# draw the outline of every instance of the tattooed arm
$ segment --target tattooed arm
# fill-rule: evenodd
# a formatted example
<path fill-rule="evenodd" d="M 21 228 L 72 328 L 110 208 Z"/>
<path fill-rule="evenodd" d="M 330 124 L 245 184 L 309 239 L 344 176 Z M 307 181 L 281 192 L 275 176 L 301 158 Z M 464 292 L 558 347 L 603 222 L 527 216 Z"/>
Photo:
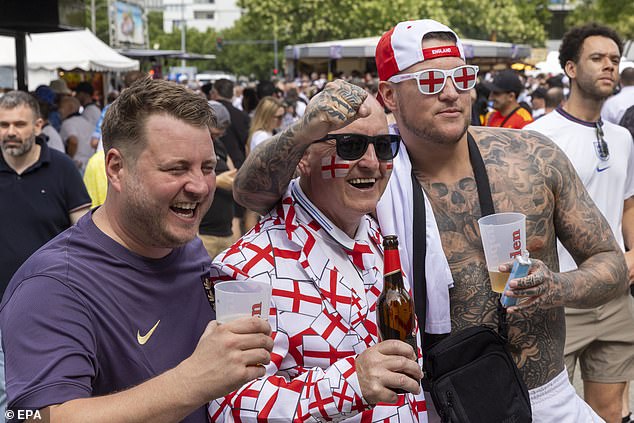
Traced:
<path fill-rule="evenodd" d="M 323 137 L 329 133 L 344 126 L 357 118 L 365 117 L 369 113 L 366 106 L 361 107 L 368 94 L 361 88 L 341 80 L 337 80 L 326 85 L 323 91 L 311 100 L 302 119 L 263 143 L 250 153 L 234 179 L 234 197 L 237 202 L 250 209 L 263 214 L 276 204 L 286 189 L 305 150 L 314 141 Z"/>
<path fill-rule="evenodd" d="M 574 168 L 564 153 L 547 138 L 534 132 L 530 132 L 532 140 L 527 140 L 535 143 L 534 156 L 544 162 L 542 170 L 546 178 L 545 183 L 550 185 L 554 203 L 552 219 L 557 236 L 576 262 L 579 269 L 570 272 L 554 273 L 541 261 L 536 259 L 529 276 L 516 280 L 510 284 L 514 296 L 530 298 L 509 310 L 511 312 L 521 310 L 533 311 L 538 308 L 548 308 L 561 305 L 577 308 L 590 308 L 598 306 L 624 293 L 627 286 L 627 269 L 623 254 L 613 235 L 612 231 L 606 220 L 585 189 Z"/>

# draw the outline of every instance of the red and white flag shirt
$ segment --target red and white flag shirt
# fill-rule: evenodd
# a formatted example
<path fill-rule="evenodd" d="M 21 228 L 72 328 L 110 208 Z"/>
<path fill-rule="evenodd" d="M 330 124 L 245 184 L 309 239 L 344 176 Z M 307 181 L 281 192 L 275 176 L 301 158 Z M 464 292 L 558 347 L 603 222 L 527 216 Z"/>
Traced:
<path fill-rule="evenodd" d="M 212 281 L 254 279 L 272 284 L 272 295 L 269 321 L 271 325 L 274 345 L 270 364 L 266 366 L 266 376 L 249 383 L 233 393 L 209 403 L 210 421 L 263 422 L 345 421 L 350 422 L 427 422 L 426 406 L 423 393 L 399 395 L 398 403 L 370 405 L 364 401 L 356 374 L 355 361 L 357 355 L 378 342 L 376 320 L 376 301 L 383 287 L 382 238 L 376 222 L 369 216 L 363 217 L 354 240 L 339 229 L 312 204 L 301 190 L 298 181 L 293 180 L 281 203 L 235 244 L 216 258 L 212 268 Z M 417 355 L 421 363 L 420 347 Z"/>

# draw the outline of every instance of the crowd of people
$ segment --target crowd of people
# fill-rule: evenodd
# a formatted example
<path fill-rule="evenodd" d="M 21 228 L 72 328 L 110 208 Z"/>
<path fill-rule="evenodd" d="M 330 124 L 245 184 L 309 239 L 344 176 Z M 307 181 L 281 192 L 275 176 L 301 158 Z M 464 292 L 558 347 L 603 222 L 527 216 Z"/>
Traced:
<path fill-rule="evenodd" d="M 624 43 L 613 29 L 595 24 L 574 27 L 563 37 L 559 59 L 566 75 L 526 77 L 510 69 L 479 76 L 479 67 L 468 64 L 459 35 L 439 22 L 427 19 L 399 23 L 381 37 L 376 50 L 377 75 L 357 73 L 328 83 L 326 75 L 301 75 L 294 81 L 266 81 L 245 88 L 225 78 L 197 87 L 152 78 L 132 71 L 102 109 L 95 101 L 93 86 L 85 81 L 70 89 L 62 78 L 29 92 L 11 91 L 0 96 L 0 192 L 2 227 L 0 330 L 0 380 L 8 411 L 37 410 L 53 421 L 188 421 L 441 421 L 431 397 L 421 386 L 423 353 L 432 343 L 475 325 L 498 327 L 499 294 L 492 292 L 477 223 L 488 201 L 496 212 L 520 212 L 526 216 L 526 245 L 533 263 L 528 276 L 511 281 L 505 294 L 520 301 L 508 309 L 508 347 L 529 392 L 533 422 L 630 422 L 628 382 L 634 378 L 634 301 L 630 293 L 634 277 L 634 68 L 618 71 Z M 416 324 L 416 349 L 401 341 L 379 339 L 376 301 L 383 288 L 383 235 L 398 234 L 405 288 L 414 296 L 420 260 L 426 285 L 425 318 Z M 246 318 L 218 325 L 213 300 L 204 290 L 223 280 L 262 281 L 273 286 L 269 319 Z M 413 248 L 412 227 L 425 226 L 426 254 Z M 571 384 L 577 362 L 583 382 L 583 399 Z M 423 192 L 425 214 L 414 214 L 414 196 Z"/>

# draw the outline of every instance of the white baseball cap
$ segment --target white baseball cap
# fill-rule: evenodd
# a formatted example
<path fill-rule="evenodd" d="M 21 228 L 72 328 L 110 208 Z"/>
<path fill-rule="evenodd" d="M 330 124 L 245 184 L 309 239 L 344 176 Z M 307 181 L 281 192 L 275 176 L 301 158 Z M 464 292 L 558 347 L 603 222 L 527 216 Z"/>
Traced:
<path fill-rule="evenodd" d="M 465 60 L 464 48 L 458 36 L 448 27 L 434 20 L 428 19 L 399 22 L 395 27 L 383 34 L 376 47 L 375 56 L 377 69 L 380 80 L 385 81 L 394 75 L 417 63 L 437 57 L 459 57 Z M 455 46 L 451 45 L 422 49 L 422 40 L 425 35 L 432 32 L 445 32 L 453 34 L 456 39 Z"/>

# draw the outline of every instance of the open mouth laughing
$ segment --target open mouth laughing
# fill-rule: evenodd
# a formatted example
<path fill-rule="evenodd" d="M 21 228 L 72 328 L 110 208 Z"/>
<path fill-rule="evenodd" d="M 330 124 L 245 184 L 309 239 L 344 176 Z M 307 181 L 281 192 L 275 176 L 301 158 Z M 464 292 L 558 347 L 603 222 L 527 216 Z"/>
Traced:
<path fill-rule="evenodd" d="M 355 188 L 363 190 L 373 188 L 376 183 L 376 178 L 356 178 L 346 181 Z"/>
<path fill-rule="evenodd" d="M 187 218 L 193 218 L 195 214 L 196 210 L 198 206 L 198 203 L 184 202 L 178 202 L 169 207 L 174 213 L 182 217 Z"/>

